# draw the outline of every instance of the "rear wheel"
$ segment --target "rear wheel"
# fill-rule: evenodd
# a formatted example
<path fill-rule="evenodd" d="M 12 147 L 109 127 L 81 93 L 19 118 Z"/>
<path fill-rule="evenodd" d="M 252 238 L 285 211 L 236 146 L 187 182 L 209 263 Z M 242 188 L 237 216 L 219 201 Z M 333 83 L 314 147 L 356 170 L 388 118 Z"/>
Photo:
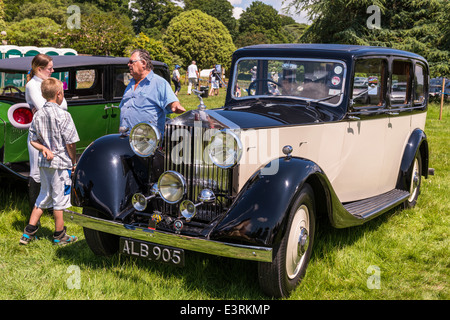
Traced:
<path fill-rule="evenodd" d="M 305 274 L 310 258 L 314 239 L 315 229 L 315 217 L 314 194 L 312 188 L 306 183 L 302 189 L 293 206 L 290 213 L 286 233 L 283 238 L 279 249 L 272 263 L 259 262 L 258 267 L 258 273 L 260 286 L 265 293 L 271 296 L 278 297 L 284 297 L 289 295 L 291 291 L 295 289 Z"/>
<path fill-rule="evenodd" d="M 119 249 L 119 237 L 115 235 L 106 233 L 99 231 L 90 229 L 83 227 L 83 229 L 86 241 L 89 247 L 96 255 L 103 256 L 109 256 L 115 254 Z M 100 218 L 100 214 L 96 211 L 91 209 L 83 208 L 83 214 L 89 216 Z"/>
<path fill-rule="evenodd" d="M 407 184 L 409 187 L 410 196 L 408 198 L 404 203 L 404 208 L 413 208 L 416 204 L 418 197 L 420 193 L 421 180 L 422 164 L 420 153 L 418 153 L 415 157 L 410 169 L 410 175 L 407 181 Z"/>

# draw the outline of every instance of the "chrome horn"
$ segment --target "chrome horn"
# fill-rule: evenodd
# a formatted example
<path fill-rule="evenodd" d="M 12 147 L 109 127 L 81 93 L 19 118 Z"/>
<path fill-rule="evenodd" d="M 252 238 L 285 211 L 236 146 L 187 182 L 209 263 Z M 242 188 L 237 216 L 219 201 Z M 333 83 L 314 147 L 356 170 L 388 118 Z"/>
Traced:
<path fill-rule="evenodd" d="M 199 203 L 195 204 L 192 201 L 188 200 L 184 200 L 180 205 L 180 211 L 182 215 L 188 222 L 196 215 L 197 211 L 197 207 L 205 203 L 211 203 L 215 201 L 216 197 L 213 191 L 209 189 L 203 189 L 198 196 Z"/>

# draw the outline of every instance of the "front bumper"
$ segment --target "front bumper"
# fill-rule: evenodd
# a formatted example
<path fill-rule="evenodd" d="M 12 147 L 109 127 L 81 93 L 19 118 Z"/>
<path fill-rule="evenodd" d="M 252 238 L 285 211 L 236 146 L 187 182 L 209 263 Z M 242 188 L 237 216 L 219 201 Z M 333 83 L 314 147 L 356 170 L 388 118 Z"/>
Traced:
<path fill-rule="evenodd" d="M 124 224 L 117 222 L 88 216 L 68 210 L 64 210 L 64 221 L 71 221 L 80 226 L 99 231 L 116 235 L 168 246 L 209 254 L 233 258 L 264 262 L 272 262 L 272 248 L 252 246 L 221 242 L 205 239 L 186 236 L 178 234 L 170 233 Z"/>

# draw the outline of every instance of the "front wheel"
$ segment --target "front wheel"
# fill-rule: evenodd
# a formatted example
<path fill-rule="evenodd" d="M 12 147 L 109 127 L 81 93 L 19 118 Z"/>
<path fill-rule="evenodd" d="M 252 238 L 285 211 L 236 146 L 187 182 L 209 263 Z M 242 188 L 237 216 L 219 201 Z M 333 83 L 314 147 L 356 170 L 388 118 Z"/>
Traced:
<path fill-rule="evenodd" d="M 305 274 L 310 258 L 314 240 L 315 230 L 315 217 L 314 194 L 310 185 L 305 184 L 301 190 L 290 212 L 286 232 L 282 239 L 280 247 L 272 263 L 262 262 L 258 263 L 258 274 L 260 286 L 265 293 L 271 296 L 278 297 L 284 297 L 289 295 L 291 291 L 295 289 Z"/>
<path fill-rule="evenodd" d="M 89 247 L 94 254 L 101 256 L 109 256 L 115 254 L 119 249 L 119 237 L 115 235 L 106 233 L 99 231 L 83 227 L 83 229 L 86 241 Z M 99 218 L 99 214 L 94 210 L 83 208 L 83 215 L 91 216 Z"/>

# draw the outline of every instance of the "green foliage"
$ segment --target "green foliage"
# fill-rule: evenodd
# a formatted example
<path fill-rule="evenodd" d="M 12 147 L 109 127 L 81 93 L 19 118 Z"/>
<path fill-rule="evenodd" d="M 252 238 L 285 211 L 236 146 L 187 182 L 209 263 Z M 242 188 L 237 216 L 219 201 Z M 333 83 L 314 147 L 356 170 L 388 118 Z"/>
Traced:
<path fill-rule="evenodd" d="M 284 29 L 282 27 L 286 20 L 282 18 L 272 6 L 265 4 L 260 1 L 254 1 L 241 15 L 239 22 L 239 29 L 240 35 L 236 37 L 236 42 L 238 46 L 244 46 L 254 44 L 255 40 L 252 38 L 252 34 L 258 34 L 258 39 L 264 39 L 264 42 L 259 43 L 286 43 L 291 42 L 295 39 L 291 34 Z"/>
<path fill-rule="evenodd" d="M 384 46 L 414 52 L 425 57 L 429 62 L 432 77 L 450 74 L 450 67 L 448 63 L 450 59 L 450 8 L 450 3 L 446 0 L 396 0 L 392 1 L 382 0 L 294 0 L 290 6 L 298 11 L 307 11 L 313 23 L 302 36 L 300 41 L 305 42 L 354 44 Z M 374 12 L 367 13 L 367 8 L 372 5 L 376 5 L 381 9 L 380 22 L 380 28 L 368 28 L 367 21 Z"/>
<path fill-rule="evenodd" d="M 4 4 L 3 0 L 0 0 L 0 31 L 1 31 L 5 30 L 6 26 L 5 19 Z"/>
<path fill-rule="evenodd" d="M 229 32 L 223 24 L 215 18 L 208 15 L 198 10 L 190 10 L 182 13 L 171 21 L 163 39 L 164 42 L 171 52 L 179 56 L 183 61 L 183 65 L 188 66 L 192 60 L 196 60 L 200 69 L 209 68 L 216 64 L 223 64 L 227 71 L 231 64 L 231 56 L 235 49 L 232 39 Z"/>
<path fill-rule="evenodd" d="M 141 33 L 132 40 L 130 45 L 124 52 L 125 56 L 130 56 L 132 51 L 135 49 L 144 49 L 148 51 L 152 59 L 159 61 L 164 62 L 170 66 L 174 62 L 167 48 L 165 48 L 163 43 L 161 40 L 157 40 L 149 37 L 143 33 Z"/>
<path fill-rule="evenodd" d="M 115 12 L 99 12 L 87 15 L 81 14 L 80 29 L 74 28 L 73 30 L 65 29 L 63 37 L 65 46 L 70 47 L 83 54 L 104 55 L 123 56 L 125 48 L 129 45 L 133 38 L 133 32 L 130 19 L 128 17 Z"/>
<path fill-rule="evenodd" d="M 106 12 L 110 11 L 114 11 L 120 13 L 124 13 L 128 14 L 129 13 L 128 6 L 129 1 L 127 0 L 79 0 L 73 1 L 67 0 L 63 0 L 68 4 L 66 5 L 77 4 L 87 4 L 92 5 L 99 8 L 102 11 Z"/>
<path fill-rule="evenodd" d="M 219 20 L 229 31 L 233 38 L 237 35 L 237 22 L 233 15 L 233 7 L 228 0 L 207 0 L 209 1 L 201 0 L 184 0 L 185 5 L 184 9 L 187 11 L 197 9 Z"/>
<path fill-rule="evenodd" d="M 21 46 L 31 45 L 44 47 L 49 46 L 60 46 L 59 32 L 62 30 L 59 25 L 51 19 L 46 17 L 42 17 L 31 19 L 26 18 L 21 21 L 8 24 L 7 30 L 7 35 L 8 43 Z"/>
<path fill-rule="evenodd" d="M 131 4 L 132 10 L 135 10 L 134 14 L 133 25 L 134 29 L 137 34 L 142 32 L 148 34 L 153 38 L 160 39 L 163 33 L 164 33 L 172 19 L 183 11 L 180 7 L 177 6 L 169 0 L 136 0 Z"/>
<path fill-rule="evenodd" d="M 299 43 L 302 36 L 308 27 L 308 25 L 303 23 L 294 23 L 296 24 L 292 24 L 284 25 L 283 27 L 293 38 L 293 42 L 295 43 Z"/>
<path fill-rule="evenodd" d="M 37 18 L 46 17 L 51 19 L 60 25 L 64 24 L 64 23 L 67 18 L 67 6 L 64 6 L 60 1 L 56 1 L 42 0 L 44 1 L 33 3 L 26 3 L 20 7 L 20 10 L 17 15 L 14 19 L 14 21 L 19 22 L 27 18 L 32 19 Z"/>

